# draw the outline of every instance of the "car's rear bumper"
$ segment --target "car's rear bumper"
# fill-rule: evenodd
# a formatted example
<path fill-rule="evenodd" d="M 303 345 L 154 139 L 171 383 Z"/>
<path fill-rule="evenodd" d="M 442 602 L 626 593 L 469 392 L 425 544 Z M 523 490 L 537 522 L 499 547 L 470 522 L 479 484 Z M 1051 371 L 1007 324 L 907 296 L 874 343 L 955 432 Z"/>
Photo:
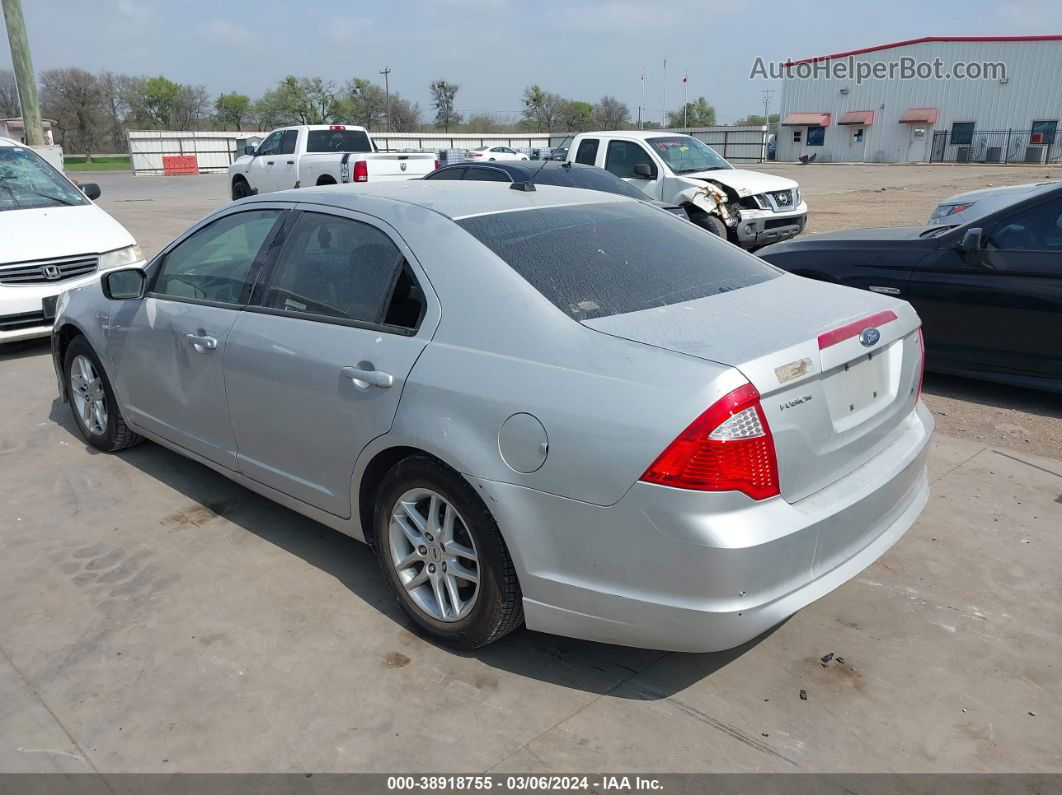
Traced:
<path fill-rule="evenodd" d="M 720 651 L 750 640 L 858 574 L 891 547 L 915 521 L 928 497 L 926 458 L 933 421 L 927 409 L 919 403 L 892 445 L 860 468 L 825 489 L 792 505 L 779 498 L 756 503 L 738 493 L 708 494 L 638 483 L 614 506 L 600 507 L 497 482 L 473 481 L 489 497 L 520 573 L 527 627 L 536 630 L 618 644 L 695 652 Z"/>

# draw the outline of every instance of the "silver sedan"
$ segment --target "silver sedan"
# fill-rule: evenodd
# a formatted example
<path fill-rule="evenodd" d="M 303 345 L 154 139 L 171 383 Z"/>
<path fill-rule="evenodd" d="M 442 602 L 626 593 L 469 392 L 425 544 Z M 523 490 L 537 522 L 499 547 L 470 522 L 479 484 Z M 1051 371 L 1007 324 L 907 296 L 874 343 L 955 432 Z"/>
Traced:
<path fill-rule="evenodd" d="M 141 269 L 125 268 L 64 296 L 58 308 L 52 347 L 60 388 L 89 444 L 113 452 L 150 438 L 302 514 L 372 545 L 399 603 L 427 635 L 465 649 L 490 643 L 518 626 L 612 643 L 691 651 L 721 650 L 749 640 L 857 574 L 901 538 L 927 501 L 926 452 L 933 421 L 919 399 L 923 358 L 919 318 L 906 302 L 789 275 L 667 213 L 621 196 L 545 186 L 529 192 L 490 182 L 413 182 L 281 192 L 235 202 L 198 223 Z"/>

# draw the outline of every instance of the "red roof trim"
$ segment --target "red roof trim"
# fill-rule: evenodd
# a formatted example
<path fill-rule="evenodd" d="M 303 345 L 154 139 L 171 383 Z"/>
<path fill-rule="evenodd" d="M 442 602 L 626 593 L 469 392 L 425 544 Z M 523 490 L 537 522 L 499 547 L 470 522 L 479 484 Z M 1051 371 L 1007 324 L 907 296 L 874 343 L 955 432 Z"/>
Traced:
<path fill-rule="evenodd" d="M 822 350 L 858 335 L 866 328 L 875 327 L 897 320 L 897 315 L 891 310 L 885 310 L 878 313 L 822 334 L 818 338 L 818 348 Z"/>
<path fill-rule="evenodd" d="M 935 42 L 1015 42 L 1038 41 L 1062 41 L 1062 35 L 1033 35 L 1029 36 L 1014 36 L 980 37 L 975 36 L 959 37 L 924 37 L 821 56 L 794 61 L 788 61 L 784 66 L 791 66 L 858 55 L 916 44 Z"/>

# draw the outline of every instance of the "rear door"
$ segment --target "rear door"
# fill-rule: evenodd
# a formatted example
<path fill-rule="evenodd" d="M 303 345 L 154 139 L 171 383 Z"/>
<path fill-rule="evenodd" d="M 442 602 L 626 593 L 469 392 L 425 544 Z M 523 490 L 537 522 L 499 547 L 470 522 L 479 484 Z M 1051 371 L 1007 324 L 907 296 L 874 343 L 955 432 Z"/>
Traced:
<path fill-rule="evenodd" d="M 118 387 L 133 423 L 195 453 L 231 469 L 236 469 L 235 441 L 226 404 L 224 368 L 229 333 L 249 295 L 251 286 L 271 237 L 279 227 L 286 209 L 250 207 L 219 218 L 196 230 L 165 253 L 147 296 L 140 301 L 125 302 L 112 320 L 111 347 Z"/>
<path fill-rule="evenodd" d="M 335 515 L 349 518 L 351 478 L 355 459 L 367 443 L 390 429 L 406 379 L 438 322 L 438 309 L 413 257 L 396 233 L 377 219 L 357 213 L 306 206 L 285 228 L 283 244 L 255 289 L 252 304 L 240 316 L 229 335 L 225 376 L 229 410 L 239 450 L 239 470 L 258 482 Z"/>
<path fill-rule="evenodd" d="M 985 250 L 962 252 L 952 247 L 940 251 L 934 261 L 914 270 L 909 287 L 909 297 L 924 320 L 930 357 L 940 357 L 942 364 L 975 369 L 982 367 L 1020 374 L 1062 377 L 1062 350 L 1057 341 L 1062 315 L 1062 197 L 1056 196 L 993 220 L 984 227 Z"/>

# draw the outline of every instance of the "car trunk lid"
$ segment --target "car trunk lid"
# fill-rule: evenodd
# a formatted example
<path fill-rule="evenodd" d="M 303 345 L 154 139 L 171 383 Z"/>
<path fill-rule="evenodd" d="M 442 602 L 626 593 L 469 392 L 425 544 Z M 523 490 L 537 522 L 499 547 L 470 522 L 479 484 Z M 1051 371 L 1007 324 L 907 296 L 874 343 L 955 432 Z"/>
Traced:
<path fill-rule="evenodd" d="M 746 288 L 679 304 L 582 321 L 585 326 L 604 333 L 735 367 L 760 391 L 762 407 L 775 441 L 781 494 L 789 502 L 799 501 L 854 471 L 891 442 L 915 404 L 921 370 L 920 321 L 909 304 L 870 293 L 785 275 Z"/>

